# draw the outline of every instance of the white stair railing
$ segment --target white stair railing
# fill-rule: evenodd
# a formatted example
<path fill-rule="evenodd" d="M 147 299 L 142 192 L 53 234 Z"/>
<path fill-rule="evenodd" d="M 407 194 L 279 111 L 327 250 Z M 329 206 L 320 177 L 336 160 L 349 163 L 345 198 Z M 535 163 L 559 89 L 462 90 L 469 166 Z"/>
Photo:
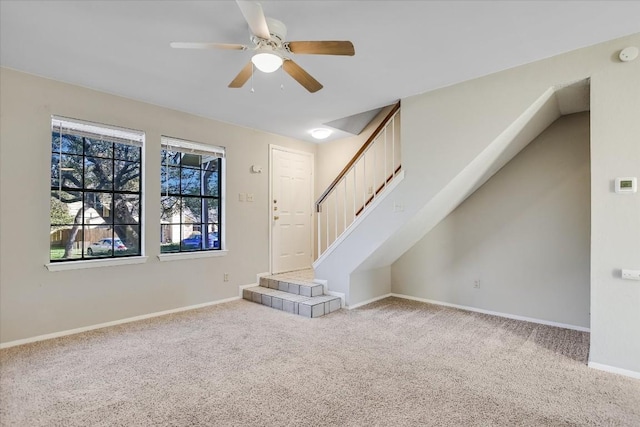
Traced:
<path fill-rule="evenodd" d="M 386 118 L 333 182 L 316 202 L 317 232 L 317 254 L 319 258 L 371 205 L 380 196 L 401 170 L 400 143 L 400 104 L 398 103 L 389 113 Z"/>

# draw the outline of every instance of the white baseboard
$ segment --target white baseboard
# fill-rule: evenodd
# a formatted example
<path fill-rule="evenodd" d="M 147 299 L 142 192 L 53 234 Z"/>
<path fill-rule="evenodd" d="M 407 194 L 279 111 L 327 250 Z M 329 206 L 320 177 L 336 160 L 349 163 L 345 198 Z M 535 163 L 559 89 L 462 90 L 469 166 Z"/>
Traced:
<path fill-rule="evenodd" d="M 79 328 L 41 335 L 23 339 L 0 343 L 0 349 L 8 348 L 20 345 L 41 341 L 67 336 L 103 328 L 147 319 L 155 317 L 197 309 L 229 302 L 241 299 L 241 297 L 233 297 L 225 299 L 173 309 L 141 315 L 123 319 L 88 326 Z M 254 285 L 246 285 L 249 286 L 256 286 Z"/>
<path fill-rule="evenodd" d="M 388 296 L 428 303 L 438 305 L 450 307 L 468 311 L 476 312 L 490 315 L 540 324 L 557 327 L 585 332 L 590 332 L 590 329 L 585 327 L 561 323 L 511 314 L 498 312 L 467 306 L 460 305 L 427 299 L 400 294 L 392 293 L 388 295 Z"/>
<path fill-rule="evenodd" d="M 346 308 L 350 309 L 349 310 L 361 307 L 372 303 L 389 297 L 394 296 L 394 294 L 386 294 L 381 296 L 370 299 L 356 304 L 347 306 Z"/>
<path fill-rule="evenodd" d="M 599 370 L 617 374 L 637 379 L 640 379 L 640 372 L 633 371 L 615 367 L 607 365 L 589 361 L 588 363 L 588 367 Z"/>

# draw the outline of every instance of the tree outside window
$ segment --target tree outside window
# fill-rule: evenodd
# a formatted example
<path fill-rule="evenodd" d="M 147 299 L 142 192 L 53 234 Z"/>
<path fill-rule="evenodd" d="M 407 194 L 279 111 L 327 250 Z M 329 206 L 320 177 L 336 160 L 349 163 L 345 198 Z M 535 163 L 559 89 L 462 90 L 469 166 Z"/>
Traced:
<path fill-rule="evenodd" d="M 144 136 L 141 132 L 131 131 L 90 123 L 54 117 L 52 121 L 50 230 L 50 261 L 63 261 L 141 255 L 141 199 L 142 141 Z"/>
<path fill-rule="evenodd" d="M 222 249 L 221 220 L 221 174 L 224 152 L 223 148 L 163 137 L 161 155 L 161 228 L 160 233 L 161 253 L 201 251 L 206 250 L 218 250 Z"/>

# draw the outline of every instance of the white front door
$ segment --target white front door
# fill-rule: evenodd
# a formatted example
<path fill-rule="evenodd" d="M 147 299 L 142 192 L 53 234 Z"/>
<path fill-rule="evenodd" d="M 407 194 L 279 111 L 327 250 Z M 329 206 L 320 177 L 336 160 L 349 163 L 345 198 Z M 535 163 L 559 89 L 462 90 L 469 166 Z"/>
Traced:
<path fill-rule="evenodd" d="M 271 273 L 277 273 L 310 268 L 312 261 L 312 230 L 311 226 L 312 214 L 312 184 L 313 154 L 287 150 L 286 148 L 271 146 L 271 181 L 272 185 L 270 205 L 271 237 Z"/>

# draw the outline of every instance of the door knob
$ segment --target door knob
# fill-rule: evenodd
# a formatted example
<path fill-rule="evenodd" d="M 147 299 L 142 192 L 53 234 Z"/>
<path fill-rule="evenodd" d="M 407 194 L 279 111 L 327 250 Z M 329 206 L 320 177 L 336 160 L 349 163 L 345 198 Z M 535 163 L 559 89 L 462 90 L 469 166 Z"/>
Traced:
<path fill-rule="evenodd" d="M 279 216 L 274 216 L 274 218 L 273 216 L 274 220 L 279 220 Z"/>

